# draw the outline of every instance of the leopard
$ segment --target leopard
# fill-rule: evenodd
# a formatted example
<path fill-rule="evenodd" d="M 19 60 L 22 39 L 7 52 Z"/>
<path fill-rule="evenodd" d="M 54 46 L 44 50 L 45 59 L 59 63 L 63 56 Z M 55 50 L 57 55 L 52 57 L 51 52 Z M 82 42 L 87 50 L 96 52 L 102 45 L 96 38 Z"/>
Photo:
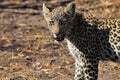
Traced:
<path fill-rule="evenodd" d="M 44 2 L 43 5 L 43 15 L 46 22 L 48 26 L 48 28 L 52 35 L 54 40 L 60 43 L 65 40 L 67 43 L 67 45 L 69 52 L 72 56 L 75 61 L 75 73 L 74 80 L 97 80 L 98 78 L 98 65 L 100 61 L 112 61 L 118 63 L 120 63 L 120 20 L 119 18 L 111 19 L 107 19 L 97 18 L 93 16 L 88 12 L 83 11 L 81 10 L 77 10 L 76 8 L 76 4 L 73 2 L 65 6 L 60 6 L 55 8 L 51 8 L 46 6 Z"/>

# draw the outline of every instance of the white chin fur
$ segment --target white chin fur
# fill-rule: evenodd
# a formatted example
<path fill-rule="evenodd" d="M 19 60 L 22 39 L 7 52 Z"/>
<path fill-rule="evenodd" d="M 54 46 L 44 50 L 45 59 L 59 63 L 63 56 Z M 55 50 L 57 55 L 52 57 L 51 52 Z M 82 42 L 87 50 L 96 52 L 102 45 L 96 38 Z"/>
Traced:
<path fill-rule="evenodd" d="M 56 40 L 54 40 L 55 43 L 60 43 Z"/>

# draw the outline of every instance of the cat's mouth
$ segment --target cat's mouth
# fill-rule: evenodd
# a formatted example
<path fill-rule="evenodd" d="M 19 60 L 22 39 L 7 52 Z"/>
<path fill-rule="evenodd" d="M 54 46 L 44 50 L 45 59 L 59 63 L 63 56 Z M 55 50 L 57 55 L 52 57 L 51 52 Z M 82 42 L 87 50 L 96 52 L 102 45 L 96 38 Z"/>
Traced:
<path fill-rule="evenodd" d="M 64 38 L 61 38 L 57 37 L 53 39 L 57 40 L 56 41 L 60 42 L 64 40 Z"/>
<path fill-rule="evenodd" d="M 54 34 L 53 33 L 53 37 L 56 41 L 60 42 L 64 40 L 65 36 L 65 34 L 56 34 L 58 35 Z"/>

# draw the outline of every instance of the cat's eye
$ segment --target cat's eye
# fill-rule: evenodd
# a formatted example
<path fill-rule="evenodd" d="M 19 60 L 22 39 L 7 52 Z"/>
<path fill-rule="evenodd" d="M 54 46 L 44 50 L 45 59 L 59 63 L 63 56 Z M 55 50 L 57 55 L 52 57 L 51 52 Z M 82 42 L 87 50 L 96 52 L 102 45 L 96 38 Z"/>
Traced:
<path fill-rule="evenodd" d="M 65 25 L 66 23 L 66 21 L 60 21 L 59 24 L 61 25 Z"/>
<path fill-rule="evenodd" d="M 49 25 L 54 25 L 54 21 L 49 21 Z"/>

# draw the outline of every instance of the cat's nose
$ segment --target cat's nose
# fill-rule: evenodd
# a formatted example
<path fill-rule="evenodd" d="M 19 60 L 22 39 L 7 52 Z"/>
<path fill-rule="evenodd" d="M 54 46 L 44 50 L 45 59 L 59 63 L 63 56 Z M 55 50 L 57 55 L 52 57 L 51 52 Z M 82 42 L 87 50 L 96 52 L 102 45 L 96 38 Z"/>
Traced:
<path fill-rule="evenodd" d="M 56 23 L 53 27 L 51 32 L 56 35 L 58 35 L 60 31 L 59 28 L 58 24 Z"/>

